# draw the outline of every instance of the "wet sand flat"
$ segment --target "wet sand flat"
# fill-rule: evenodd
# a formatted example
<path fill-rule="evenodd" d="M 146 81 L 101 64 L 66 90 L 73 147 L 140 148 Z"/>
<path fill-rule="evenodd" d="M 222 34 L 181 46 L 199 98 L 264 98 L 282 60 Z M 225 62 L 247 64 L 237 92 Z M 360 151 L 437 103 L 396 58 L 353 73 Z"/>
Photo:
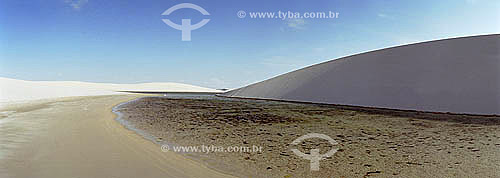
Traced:
<path fill-rule="evenodd" d="M 201 164 L 174 153 L 163 153 L 159 146 L 143 138 L 132 131 L 125 128 L 115 120 L 116 115 L 110 111 L 116 105 L 137 98 L 137 95 L 116 95 L 108 96 L 76 97 L 46 101 L 38 103 L 28 103 L 2 108 L 4 115 L 0 124 L 0 178 L 33 177 L 41 178 L 46 177 L 54 178 L 81 177 L 225 177 L 231 177 L 209 169 Z"/>
<path fill-rule="evenodd" d="M 325 105 L 303 104 L 279 102 L 230 99 L 192 99 L 153 97 L 145 97 L 121 106 L 119 111 L 124 114 L 123 119 L 135 128 L 145 132 L 158 142 L 184 146 L 201 145 L 232 146 L 262 146 L 262 152 L 236 153 L 186 153 L 187 156 L 207 164 L 216 169 L 243 177 L 406 177 L 497 177 L 500 173 L 500 118 L 495 116 L 477 116 L 370 109 Z M 291 148 L 296 148 L 305 153 L 317 147 L 323 153 L 332 148 L 325 140 L 311 139 L 296 146 L 290 144 L 294 139 L 309 133 L 319 133 L 328 135 L 340 143 L 335 147 L 340 150 L 331 157 L 320 161 L 320 170 L 311 172 L 309 168 L 309 161 L 298 157 L 292 153 Z"/>

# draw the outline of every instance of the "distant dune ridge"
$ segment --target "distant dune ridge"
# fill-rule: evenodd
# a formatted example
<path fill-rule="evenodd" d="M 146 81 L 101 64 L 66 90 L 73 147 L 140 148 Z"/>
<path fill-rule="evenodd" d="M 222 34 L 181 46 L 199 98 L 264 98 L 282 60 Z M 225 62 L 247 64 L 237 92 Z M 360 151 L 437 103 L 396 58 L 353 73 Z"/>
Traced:
<path fill-rule="evenodd" d="M 0 77 L 0 102 L 6 102 L 30 100 L 53 98 L 72 96 L 85 96 L 104 95 L 121 94 L 117 91 L 132 91 L 155 92 L 198 92 L 219 93 L 220 91 L 213 89 L 191 85 L 178 83 L 152 83 L 130 84 L 119 84 L 97 83 L 70 81 L 28 81 L 5 78 Z"/>
<path fill-rule="evenodd" d="M 378 50 L 346 57 L 311 66 L 275 77 L 258 83 L 224 93 L 223 96 L 234 97 L 283 100 L 346 105 L 409 110 L 489 115 L 500 115 L 500 34 L 455 38 L 419 43 Z"/>

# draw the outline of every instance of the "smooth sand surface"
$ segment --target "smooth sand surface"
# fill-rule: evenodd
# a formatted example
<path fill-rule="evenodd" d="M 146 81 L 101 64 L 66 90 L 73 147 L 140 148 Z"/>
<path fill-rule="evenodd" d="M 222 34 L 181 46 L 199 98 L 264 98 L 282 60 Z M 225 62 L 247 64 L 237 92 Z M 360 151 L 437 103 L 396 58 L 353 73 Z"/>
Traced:
<path fill-rule="evenodd" d="M 440 112 L 448 112 L 461 114 L 500 115 L 500 34 L 487 35 L 439 40 L 400 46 L 358 54 L 329 61 L 304 68 L 235 90 L 222 94 L 231 97 L 252 98 L 321 103 L 395 109 Z"/>
<path fill-rule="evenodd" d="M 40 178 L 47 177 L 53 178 L 62 177 L 121 177 L 231 177 L 210 169 L 201 164 L 174 153 L 169 152 L 163 153 L 159 146 L 145 139 L 124 127 L 115 120 L 116 116 L 112 111 L 114 105 L 137 98 L 137 95 L 113 95 L 111 96 L 91 96 L 54 99 L 49 101 L 27 103 L 2 109 L 0 121 L 0 177 L 4 178 L 15 177 L 36 177 Z"/>
<path fill-rule="evenodd" d="M 6 78 L 0 77 L 0 106 L 6 105 L 6 101 L 10 103 L 15 102 L 21 102 L 34 100 L 76 96 L 93 96 L 102 95 L 125 94 L 118 91 L 155 92 L 200 92 L 217 93 L 222 91 L 213 89 L 179 83 L 150 83 L 128 84 L 95 83 L 74 81 L 28 81 Z"/>

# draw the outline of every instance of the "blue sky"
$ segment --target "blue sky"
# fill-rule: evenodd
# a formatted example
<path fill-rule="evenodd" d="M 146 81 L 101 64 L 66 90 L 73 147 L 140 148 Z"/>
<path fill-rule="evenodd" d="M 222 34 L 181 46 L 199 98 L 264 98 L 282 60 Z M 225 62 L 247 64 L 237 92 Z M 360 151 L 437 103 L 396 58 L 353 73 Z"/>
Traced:
<path fill-rule="evenodd" d="M 348 55 L 397 45 L 452 37 L 485 34 L 500 33 L 500 1 L 492 0 L 443 0 L 395 1 L 363 0 L 273 1 L 265 0 L 241 1 L 237 0 L 225 1 L 184 1 L 150 0 L 135 1 L 119 0 L 36 0 L 30 1 L 2 0 L 0 4 L 0 77 L 6 77 L 27 80 L 75 80 L 79 81 L 125 83 L 154 82 L 179 82 L 215 88 L 236 88 L 313 64 Z M 160 20 L 167 17 L 160 15 L 168 8 L 183 2 L 193 3 L 202 7 L 211 14 L 205 17 L 193 9 L 180 9 L 171 14 L 168 18 L 179 25 L 182 18 L 191 18 L 193 24 L 204 18 L 209 18 L 210 22 L 199 29 L 192 31 L 192 41 L 181 41 L 181 32 L 166 25 Z M 301 12 L 339 12 L 339 19 L 311 19 L 291 20 L 238 18 L 237 13 L 240 9 L 249 12 L 269 12 L 284 11 Z"/>

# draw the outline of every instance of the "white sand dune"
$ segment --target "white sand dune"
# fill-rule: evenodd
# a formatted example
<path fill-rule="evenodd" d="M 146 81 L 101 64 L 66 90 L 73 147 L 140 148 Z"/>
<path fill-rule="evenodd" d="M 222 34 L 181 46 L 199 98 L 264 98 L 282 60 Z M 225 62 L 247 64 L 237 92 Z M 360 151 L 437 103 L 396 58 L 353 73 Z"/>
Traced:
<path fill-rule="evenodd" d="M 108 95 L 123 93 L 117 91 L 132 91 L 155 92 L 211 92 L 216 93 L 221 92 L 218 90 L 191 85 L 178 83 L 152 83 L 130 84 L 119 84 L 95 83 L 72 81 L 28 81 L 5 78 L 0 77 L 0 103 L 23 101 L 73 96 L 85 96 Z"/>
<path fill-rule="evenodd" d="M 268 99 L 335 104 L 396 109 L 426 111 L 492 115 L 500 115 L 500 34 L 487 35 L 439 40 L 400 46 L 358 54 L 314 65 L 267 80 L 225 93 L 222 95 L 234 97 Z"/>

